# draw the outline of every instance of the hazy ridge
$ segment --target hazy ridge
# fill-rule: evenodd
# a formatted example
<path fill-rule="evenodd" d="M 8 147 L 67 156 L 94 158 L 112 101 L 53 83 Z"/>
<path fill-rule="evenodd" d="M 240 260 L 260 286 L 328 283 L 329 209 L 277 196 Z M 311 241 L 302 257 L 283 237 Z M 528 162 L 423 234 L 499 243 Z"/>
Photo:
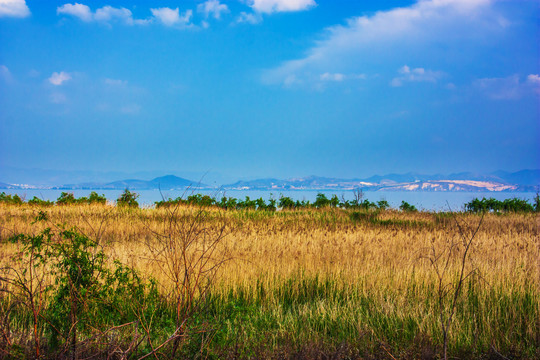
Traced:
<path fill-rule="evenodd" d="M 127 179 L 108 182 L 84 182 L 71 184 L 55 185 L 13 184 L 0 182 L 0 188 L 9 189 L 60 189 L 71 190 L 90 189 L 119 190 L 127 188 L 134 190 L 151 190 L 155 189 L 168 190 L 192 188 L 197 189 L 256 190 L 345 190 L 360 189 L 368 191 L 503 191 L 511 192 L 537 191 L 540 184 L 540 170 L 523 170 L 515 172 L 498 171 L 486 174 L 467 172 L 448 174 L 437 174 L 433 175 L 413 173 L 377 175 L 362 179 L 358 178 L 348 179 L 313 176 L 286 179 L 268 178 L 249 180 L 242 180 L 229 184 L 212 186 L 196 181 L 172 175 L 156 177 L 150 180 L 132 179 Z"/>

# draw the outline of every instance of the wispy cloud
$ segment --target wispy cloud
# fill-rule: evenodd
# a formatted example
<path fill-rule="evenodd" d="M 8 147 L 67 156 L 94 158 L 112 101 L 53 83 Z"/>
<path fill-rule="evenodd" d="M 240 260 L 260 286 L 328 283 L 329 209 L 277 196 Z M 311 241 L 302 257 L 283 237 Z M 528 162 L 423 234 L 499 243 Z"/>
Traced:
<path fill-rule="evenodd" d="M 537 74 L 529 74 L 527 77 L 527 81 L 532 84 L 536 85 L 540 85 L 540 76 Z"/>
<path fill-rule="evenodd" d="M 205 18 L 207 18 L 211 16 L 216 19 L 220 19 L 223 13 L 228 13 L 229 9 L 227 5 L 221 4 L 219 0 L 209 0 L 203 3 L 202 3 L 197 6 L 197 11 L 204 14 Z"/>
<path fill-rule="evenodd" d="M 72 78 L 70 74 L 63 71 L 59 72 L 53 72 L 53 74 L 49 77 L 48 81 L 52 84 L 56 86 L 59 86 L 68 81 Z"/>
<path fill-rule="evenodd" d="M 121 113 L 129 115 L 136 115 L 140 112 L 141 108 L 141 106 L 137 104 L 127 104 L 129 105 L 122 106 L 120 110 Z"/>
<path fill-rule="evenodd" d="M 97 9 L 94 13 L 89 6 L 79 3 L 75 3 L 73 4 L 65 4 L 57 8 L 57 14 L 71 16 L 79 19 L 85 22 L 96 22 L 105 24 L 109 24 L 113 22 L 121 23 L 126 25 L 145 24 L 150 20 L 134 19 L 131 10 L 122 7 L 116 8 L 108 5 Z"/>
<path fill-rule="evenodd" d="M 332 74 L 327 72 L 325 73 L 320 75 L 320 80 L 323 81 L 335 81 L 340 82 L 344 80 L 345 78 L 345 76 L 343 74 L 339 73 L 334 73 Z"/>
<path fill-rule="evenodd" d="M 253 13 L 241 12 L 236 19 L 236 23 L 256 24 L 260 23 L 262 20 L 262 16 L 258 13 Z"/>
<path fill-rule="evenodd" d="M 527 76 L 525 80 L 522 81 L 519 75 L 515 74 L 511 76 L 498 78 L 482 78 L 474 81 L 473 86 L 486 96 L 494 100 L 515 100 L 533 92 L 540 93 L 540 76 L 536 74 L 531 74 Z"/>
<path fill-rule="evenodd" d="M 106 24 L 110 24 L 114 22 L 126 25 L 146 25 L 153 22 L 160 23 L 165 26 L 182 28 L 190 26 L 190 20 L 193 14 L 193 10 L 187 10 L 181 14 L 178 7 L 174 9 L 166 7 L 150 9 L 152 16 L 146 19 L 134 19 L 132 12 L 128 9 L 121 7 L 104 6 L 93 11 L 90 7 L 84 4 L 75 3 L 73 4 L 65 4 L 57 8 L 57 14 L 71 16 L 79 19 L 84 22 L 92 22 Z M 214 8 L 210 7 L 209 10 L 215 17 L 216 11 L 223 11 L 222 8 Z"/>
<path fill-rule="evenodd" d="M 128 82 L 127 80 L 123 80 L 117 79 L 106 78 L 104 81 L 105 84 L 111 86 L 125 86 L 129 83 Z"/>
<path fill-rule="evenodd" d="M 0 79 L 6 82 L 11 82 L 13 78 L 12 75 L 7 66 L 3 65 L 0 65 Z"/>
<path fill-rule="evenodd" d="M 65 94 L 56 92 L 50 95 L 50 101 L 55 104 L 62 104 L 67 102 L 67 98 Z"/>
<path fill-rule="evenodd" d="M 316 5 L 315 0 L 248 0 L 248 3 L 255 11 L 263 13 L 286 12 L 301 11 L 306 10 Z"/>
<path fill-rule="evenodd" d="M 23 18 L 27 17 L 31 15 L 29 8 L 26 4 L 25 0 L 0 0 L 0 17 L 8 17 Z"/>
<path fill-rule="evenodd" d="M 319 78 L 320 81 L 325 81 L 342 82 L 346 80 L 354 80 L 365 79 L 367 78 L 366 74 L 351 74 L 335 73 L 331 73 L 327 72 L 320 75 Z"/>
<path fill-rule="evenodd" d="M 343 25 L 337 25 L 325 29 L 321 36 L 302 58 L 286 61 L 279 66 L 264 72 L 263 80 L 268 83 L 281 83 L 293 73 L 298 79 L 313 73 L 341 73 L 345 71 L 367 72 L 362 66 L 368 60 L 380 68 L 385 64 L 391 65 L 399 57 L 405 62 L 412 52 L 416 55 L 416 61 L 421 60 L 423 53 L 432 54 L 437 50 L 432 44 L 448 43 L 459 47 L 460 39 L 472 41 L 483 36 L 492 35 L 493 31 L 501 31 L 508 25 L 508 21 L 495 11 L 492 5 L 493 0 L 420 0 L 413 5 L 379 12 L 369 15 L 349 18 Z M 379 71 L 394 71 L 395 64 L 392 70 L 388 68 Z M 475 34 L 474 40 L 470 37 L 471 33 Z M 419 78 L 421 74 L 412 74 Z"/>
<path fill-rule="evenodd" d="M 409 66 L 405 65 L 398 70 L 400 76 L 393 78 L 391 82 L 391 86 L 396 87 L 400 87 L 406 82 L 430 82 L 434 83 L 443 76 L 443 72 L 437 71 L 427 70 L 423 68 L 417 68 L 411 69 Z"/>

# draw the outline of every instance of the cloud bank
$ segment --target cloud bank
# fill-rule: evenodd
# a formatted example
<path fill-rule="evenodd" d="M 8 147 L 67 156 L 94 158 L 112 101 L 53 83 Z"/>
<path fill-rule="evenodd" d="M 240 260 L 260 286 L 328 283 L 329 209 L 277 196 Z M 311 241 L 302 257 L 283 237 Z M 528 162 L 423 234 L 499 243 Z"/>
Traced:
<path fill-rule="evenodd" d="M 174 9 L 166 7 L 150 9 L 152 16 L 146 19 L 135 19 L 131 11 L 123 7 L 117 8 L 107 5 L 93 11 L 90 7 L 84 4 L 75 3 L 73 4 L 65 4 L 57 8 L 57 15 L 71 16 L 88 23 L 93 22 L 107 24 L 115 22 L 127 25 L 146 25 L 153 22 L 159 23 L 165 26 L 172 27 L 177 27 L 181 28 L 191 26 L 190 21 L 193 14 L 193 10 L 187 10 L 181 14 L 178 7 Z M 224 12 L 222 8 L 213 8 L 211 4 L 208 11 L 216 16 L 216 11 Z"/>
<path fill-rule="evenodd" d="M 248 3 L 252 8 L 255 11 L 268 14 L 276 12 L 288 12 L 301 11 L 306 10 L 316 5 L 315 0 L 249 0 Z"/>
<path fill-rule="evenodd" d="M 7 17 L 24 18 L 30 16 L 30 10 L 26 4 L 25 0 L 0 0 L 0 17 Z"/>
<path fill-rule="evenodd" d="M 430 54 L 436 51 L 433 45 L 448 44 L 459 47 L 461 40 L 471 41 L 509 26 L 508 21 L 494 10 L 492 0 L 420 0 L 411 6 L 382 11 L 369 15 L 353 17 L 346 20 L 345 24 L 326 28 L 317 42 L 306 51 L 304 56 L 297 59 L 286 61 L 279 66 L 263 72 L 263 82 L 271 84 L 281 84 L 292 75 L 300 79 L 315 73 L 339 73 L 350 71 L 365 73 L 365 67 L 371 65 L 374 69 L 381 64 L 391 65 L 394 70 L 396 61 L 406 62 L 412 56 L 421 57 L 423 53 Z M 392 82 L 395 87 L 407 81 L 435 81 L 440 74 L 418 68 L 409 69 L 409 73 L 403 73 Z M 379 71 L 391 71 L 387 68 Z"/>

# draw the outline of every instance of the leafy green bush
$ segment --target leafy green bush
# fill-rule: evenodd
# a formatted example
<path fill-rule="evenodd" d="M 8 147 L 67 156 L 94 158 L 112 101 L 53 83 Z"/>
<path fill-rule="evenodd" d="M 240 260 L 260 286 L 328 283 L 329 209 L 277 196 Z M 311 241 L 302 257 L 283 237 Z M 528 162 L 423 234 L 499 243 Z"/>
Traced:
<path fill-rule="evenodd" d="M 381 200 L 377 202 L 377 207 L 382 210 L 385 210 L 389 208 L 390 207 L 389 203 L 385 200 Z"/>
<path fill-rule="evenodd" d="M 402 201 L 402 202 L 399 208 L 400 208 L 401 211 L 408 212 L 416 212 L 417 210 L 415 206 L 410 204 L 405 201 Z"/>
<path fill-rule="evenodd" d="M 77 203 L 77 199 L 75 198 L 73 193 L 70 193 L 62 192 L 60 196 L 56 201 L 57 205 L 69 205 Z"/>
<path fill-rule="evenodd" d="M 515 198 L 507 199 L 501 201 L 494 198 L 484 198 L 480 199 L 476 198 L 465 204 L 465 210 L 472 213 L 491 212 L 504 212 L 527 213 L 538 211 L 538 203 L 540 199 L 535 198 L 535 205 L 530 204 L 527 200 Z"/>
<path fill-rule="evenodd" d="M 313 204 L 316 208 L 322 208 L 330 206 L 330 201 L 326 196 L 326 195 L 322 193 L 318 193 L 315 201 Z"/>
<path fill-rule="evenodd" d="M 249 209 L 253 210 L 256 209 L 256 202 L 255 200 L 251 200 L 249 196 L 246 196 L 244 201 L 240 200 L 238 201 L 237 205 L 237 209 Z"/>
<path fill-rule="evenodd" d="M 124 207 L 131 207 L 135 208 L 139 207 L 139 205 L 136 199 L 139 197 L 139 194 L 131 192 L 126 188 L 122 194 L 121 194 L 117 200 L 117 206 Z"/>
<path fill-rule="evenodd" d="M 296 203 L 289 197 L 287 197 L 281 196 L 279 200 L 279 207 L 283 209 L 292 209 L 296 207 Z"/>
<path fill-rule="evenodd" d="M 55 229 L 47 228 L 37 235 L 20 234 L 10 237 L 11 241 L 21 244 L 22 256 L 13 260 L 29 267 L 29 271 L 23 270 L 22 274 L 31 274 L 35 272 L 55 278 L 54 286 L 48 286 L 38 293 L 27 291 L 27 297 L 39 296 L 39 317 L 35 317 L 34 322 L 40 321 L 41 326 L 36 327 L 45 331 L 48 351 L 69 352 L 76 357 L 78 347 L 92 339 L 97 340 L 95 333 L 97 329 L 105 330 L 126 324 L 138 322 L 147 327 L 144 319 L 152 317 L 157 321 L 156 316 L 163 312 L 165 304 L 160 297 L 154 280 L 143 281 L 135 270 L 115 261 L 109 266 L 107 257 L 95 241 L 74 230 Z M 37 304 L 35 299 L 21 299 L 23 303 Z M 28 283 L 12 282 L 16 286 L 27 288 Z M 35 221 L 46 219 L 45 215 Z"/>
<path fill-rule="evenodd" d="M 35 196 L 30 200 L 29 199 L 28 204 L 38 206 L 53 206 L 54 204 L 54 202 L 52 201 L 44 200 Z"/>
<path fill-rule="evenodd" d="M 16 193 L 15 195 L 7 194 L 4 192 L 3 191 L 0 195 L 0 203 L 4 203 L 14 205 L 19 205 L 23 203 L 23 201 Z"/>
<path fill-rule="evenodd" d="M 100 195 L 94 191 L 92 191 L 89 196 L 87 201 L 88 201 L 89 204 L 106 204 L 107 199 L 106 198 L 104 194 Z"/>

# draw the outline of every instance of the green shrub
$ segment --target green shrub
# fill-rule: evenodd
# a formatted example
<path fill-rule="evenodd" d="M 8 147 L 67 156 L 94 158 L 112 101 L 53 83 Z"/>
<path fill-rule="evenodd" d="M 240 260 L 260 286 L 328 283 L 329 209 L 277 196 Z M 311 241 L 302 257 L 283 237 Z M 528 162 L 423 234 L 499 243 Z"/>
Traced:
<path fill-rule="evenodd" d="M 94 191 L 92 191 L 89 196 L 87 200 L 88 203 L 91 204 L 106 204 L 107 199 L 106 198 L 104 194 L 100 195 Z"/>
<path fill-rule="evenodd" d="M 22 256 L 14 261 L 29 264 L 32 272 L 37 270 L 52 276 L 55 280 L 54 286 L 45 287 L 40 299 L 44 307 L 39 319 L 43 318 L 48 342 L 49 350 L 64 352 L 69 348 L 72 354 L 76 354 L 78 346 L 94 335 L 96 329 L 106 329 L 119 325 L 141 320 L 145 316 L 154 316 L 159 308 L 164 305 L 159 296 L 156 284 L 153 280 L 147 282 L 142 280 L 135 270 L 115 261 L 111 267 L 107 265 L 108 259 L 96 242 L 75 230 L 68 230 L 47 228 L 37 235 L 20 234 L 10 237 L 11 241 L 22 245 Z M 42 212 L 36 221 L 46 220 L 46 214 Z M 24 282 L 20 286 L 28 286 Z M 28 257 L 33 261 L 27 262 Z"/>
<path fill-rule="evenodd" d="M 279 207 L 283 209 L 292 209 L 296 207 L 296 205 L 294 201 L 289 197 L 287 197 L 281 196 L 279 200 Z"/>
<path fill-rule="evenodd" d="M 52 201 L 44 200 L 35 196 L 30 200 L 29 199 L 28 204 L 38 206 L 50 206 L 54 205 L 54 202 Z"/>
<path fill-rule="evenodd" d="M 23 201 L 16 193 L 15 195 L 7 194 L 4 192 L 3 191 L 0 195 L 0 203 L 3 203 L 15 205 L 19 205 L 23 203 Z"/>
<path fill-rule="evenodd" d="M 386 209 L 390 208 L 390 207 L 389 203 L 385 200 L 381 200 L 377 202 L 377 207 L 382 210 L 386 210 Z"/>
<path fill-rule="evenodd" d="M 507 199 L 501 201 L 494 198 L 484 198 L 480 199 L 476 198 L 465 204 L 465 210 L 472 213 L 493 212 L 504 212 L 527 213 L 538 211 L 538 204 L 540 200 L 537 195 L 535 199 L 535 205 L 531 205 L 527 200 L 515 198 Z"/>
<path fill-rule="evenodd" d="M 400 208 L 401 211 L 408 212 L 416 212 L 417 210 L 415 206 L 410 204 L 405 201 L 402 201 L 402 202 L 399 208 Z"/>
<path fill-rule="evenodd" d="M 56 201 L 57 205 L 69 205 L 77 203 L 77 199 L 75 198 L 73 193 L 70 193 L 62 192 L 60 196 Z"/>
<path fill-rule="evenodd" d="M 313 204 L 316 208 L 323 208 L 329 206 L 330 206 L 330 201 L 326 196 L 326 195 L 322 193 L 318 193 L 315 201 Z"/>
<path fill-rule="evenodd" d="M 139 205 L 136 199 L 140 196 L 138 194 L 131 192 L 126 188 L 122 194 L 121 194 L 117 200 L 117 206 L 124 207 L 131 207 L 135 208 L 139 207 Z"/>

